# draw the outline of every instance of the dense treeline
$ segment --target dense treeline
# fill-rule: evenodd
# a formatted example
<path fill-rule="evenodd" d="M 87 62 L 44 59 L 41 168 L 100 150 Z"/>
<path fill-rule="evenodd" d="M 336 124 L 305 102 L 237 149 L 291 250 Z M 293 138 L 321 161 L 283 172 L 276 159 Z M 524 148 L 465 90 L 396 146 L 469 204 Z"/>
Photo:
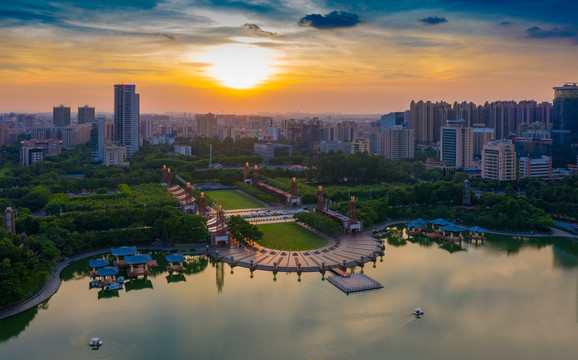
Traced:
<path fill-rule="evenodd" d="M 160 184 L 147 184 L 137 185 L 131 188 L 125 184 L 121 184 L 119 187 L 120 192 L 111 194 L 97 194 L 86 196 L 79 196 L 71 197 L 61 193 L 52 195 L 45 208 L 45 212 L 49 214 L 56 214 L 60 212 L 83 211 L 88 211 L 100 209 L 124 209 L 133 208 L 162 207 L 167 206 L 178 207 L 180 203 Z"/>
<path fill-rule="evenodd" d="M 341 225 L 331 219 L 327 217 L 312 211 L 305 212 L 301 212 L 294 215 L 297 220 L 327 235 L 332 235 L 338 233 L 342 230 Z"/>
<path fill-rule="evenodd" d="M 250 185 L 242 182 L 239 182 L 234 184 L 237 188 L 254 197 L 266 203 L 270 204 L 274 204 L 279 202 L 279 200 L 275 197 L 266 193 L 265 193 Z"/>
<path fill-rule="evenodd" d="M 248 222 L 243 218 L 239 216 L 231 216 L 227 223 L 230 233 L 237 242 L 242 243 L 247 243 L 257 241 L 261 239 L 263 235 L 263 231 L 259 230 L 257 226 L 252 224 Z"/>
<path fill-rule="evenodd" d="M 8 234 L 4 229 L 0 229 L 0 295 L 0 307 L 22 299 L 30 292 L 34 291 L 39 285 L 43 283 L 48 274 L 48 270 L 54 260 L 58 258 L 58 251 L 52 242 L 42 238 L 28 238 L 23 241 L 19 236 Z"/>

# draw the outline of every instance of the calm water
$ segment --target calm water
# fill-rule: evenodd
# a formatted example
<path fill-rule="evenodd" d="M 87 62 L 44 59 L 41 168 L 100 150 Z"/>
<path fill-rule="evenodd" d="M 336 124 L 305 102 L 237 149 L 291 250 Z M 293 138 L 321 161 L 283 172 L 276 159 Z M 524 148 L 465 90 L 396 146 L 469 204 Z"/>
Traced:
<path fill-rule="evenodd" d="M 300 283 L 296 274 L 279 273 L 275 282 L 272 273 L 256 271 L 252 279 L 247 270 L 209 262 L 205 257 L 192 258 L 189 273 L 181 278 L 169 278 L 162 272 L 126 286 L 116 297 L 101 297 L 97 289 L 88 289 L 87 260 L 67 268 L 61 289 L 44 305 L 0 322 L 0 359 L 232 359 L 567 359 L 578 358 L 578 246 L 563 242 L 544 245 L 544 240 L 533 242 L 518 240 L 488 242 L 482 246 L 464 245 L 464 250 L 444 247 L 432 242 L 413 243 L 394 233 L 381 263 L 365 265 L 364 273 L 382 283 L 384 289 L 346 296 L 317 273 L 302 274 Z M 105 342 L 101 349 L 93 351 L 86 345 L 93 336 L 98 336 Z M 420 320 L 409 314 L 418 305 L 427 313 Z"/>

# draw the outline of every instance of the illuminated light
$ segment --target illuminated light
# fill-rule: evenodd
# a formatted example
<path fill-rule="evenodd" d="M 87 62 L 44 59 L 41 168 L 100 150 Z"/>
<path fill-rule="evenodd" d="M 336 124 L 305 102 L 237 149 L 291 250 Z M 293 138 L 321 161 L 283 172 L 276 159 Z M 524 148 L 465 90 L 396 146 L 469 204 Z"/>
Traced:
<path fill-rule="evenodd" d="M 258 46 L 245 44 L 232 44 L 213 47 L 209 52 L 200 56 L 200 60 L 210 64 L 206 69 L 209 76 L 215 79 L 222 85 L 226 87 L 238 89 L 249 89 L 262 84 L 272 76 L 277 71 L 274 67 L 275 61 L 275 52 Z"/>

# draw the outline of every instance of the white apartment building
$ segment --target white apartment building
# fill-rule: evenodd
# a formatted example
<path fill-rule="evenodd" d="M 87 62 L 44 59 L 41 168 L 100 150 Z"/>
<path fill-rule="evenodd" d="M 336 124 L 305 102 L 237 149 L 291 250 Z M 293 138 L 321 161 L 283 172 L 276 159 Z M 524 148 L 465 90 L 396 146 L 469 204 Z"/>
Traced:
<path fill-rule="evenodd" d="M 482 173 L 481 175 L 483 179 L 492 180 L 507 181 L 516 180 L 516 155 L 513 143 L 509 140 L 494 140 L 483 146 L 482 157 Z"/>

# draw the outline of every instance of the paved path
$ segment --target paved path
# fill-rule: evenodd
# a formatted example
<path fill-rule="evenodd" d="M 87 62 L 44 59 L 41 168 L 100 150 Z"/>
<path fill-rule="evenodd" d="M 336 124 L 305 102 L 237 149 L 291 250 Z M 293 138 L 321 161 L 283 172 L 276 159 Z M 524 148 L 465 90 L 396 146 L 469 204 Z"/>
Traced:
<path fill-rule="evenodd" d="M 17 314 L 40 304 L 48 299 L 57 292 L 61 284 L 60 274 L 63 269 L 72 263 L 85 258 L 101 254 L 110 253 L 110 248 L 104 249 L 96 250 L 76 255 L 57 264 L 45 282 L 42 288 L 35 294 L 31 297 L 11 307 L 3 309 L 0 309 L 0 320 Z M 168 251 L 176 249 L 189 249 L 196 246 L 195 244 L 180 244 L 177 246 L 167 246 L 163 245 L 157 246 L 137 246 L 138 249 L 143 250 Z M 201 249 L 196 252 L 201 255 L 205 253 L 205 249 Z"/>

